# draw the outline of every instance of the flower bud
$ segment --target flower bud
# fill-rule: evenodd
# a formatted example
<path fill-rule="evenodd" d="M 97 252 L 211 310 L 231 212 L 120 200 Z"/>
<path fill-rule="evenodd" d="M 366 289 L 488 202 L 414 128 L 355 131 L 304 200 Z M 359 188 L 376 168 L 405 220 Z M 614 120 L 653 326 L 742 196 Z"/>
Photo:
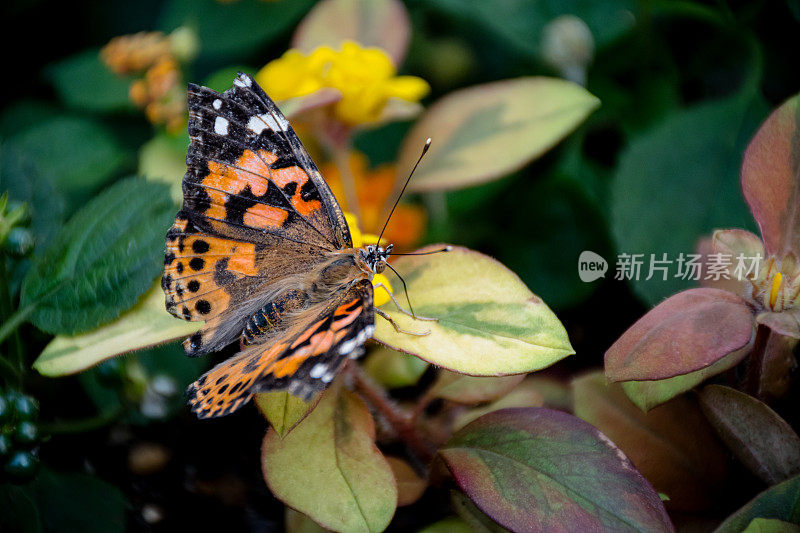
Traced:
<path fill-rule="evenodd" d="M 542 37 L 541 52 L 543 59 L 557 70 L 564 78 L 584 86 L 586 79 L 586 70 L 593 58 L 594 52 L 594 41 L 591 31 L 583 20 L 573 15 L 563 15 L 553 20 L 545 26 Z"/>

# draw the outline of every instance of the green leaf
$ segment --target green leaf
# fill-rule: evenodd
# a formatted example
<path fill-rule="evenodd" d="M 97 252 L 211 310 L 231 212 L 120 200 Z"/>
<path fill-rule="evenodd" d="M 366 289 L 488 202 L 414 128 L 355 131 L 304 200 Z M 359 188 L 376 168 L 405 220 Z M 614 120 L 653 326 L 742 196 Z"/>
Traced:
<path fill-rule="evenodd" d="M 71 374 L 84 370 L 114 356 L 164 343 L 190 335 L 201 327 L 202 323 L 188 322 L 174 317 L 166 312 L 163 292 L 158 281 L 140 300 L 137 304 L 113 321 L 89 332 L 72 336 L 60 335 L 55 337 L 45 348 L 32 366 L 43 375 L 53 377 Z"/>
<path fill-rule="evenodd" d="M 41 253 L 47 247 L 63 224 L 64 214 L 64 199 L 55 188 L 49 176 L 43 175 L 40 171 L 35 159 L 28 154 L 5 144 L 0 147 L 0 194 L 8 192 L 11 199 L 20 202 L 25 202 L 31 215 L 31 223 L 30 227 L 35 237 L 35 253 Z"/>
<path fill-rule="evenodd" d="M 31 321 L 42 330 L 54 333 L 71 334 L 96 327 L 117 317 L 122 311 L 131 307 L 153 282 L 163 266 L 164 236 L 175 212 L 166 186 L 134 177 L 118 182 L 90 201 L 65 225 L 51 246 L 36 262 L 23 281 L 21 307 L 36 306 Z"/>
<path fill-rule="evenodd" d="M 38 508 L 30 487 L 15 486 L 10 483 L 0 483 L 0 531 L 12 531 L 20 533 L 39 533 L 42 529 Z"/>
<path fill-rule="evenodd" d="M 636 22 L 637 3 L 631 0 L 616 0 L 600 2 L 589 0 L 540 0 L 533 2 L 526 0 L 505 0 L 500 8 L 495 4 L 478 0 L 435 0 L 430 2 L 431 6 L 445 11 L 460 20 L 466 20 L 470 27 L 485 28 L 494 37 L 514 47 L 521 53 L 533 58 L 539 57 L 543 29 L 552 20 L 562 15 L 574 15 L 584 20 L 591 30 L 598 47 L 607 44 L 630 30 Z M 471 32 L 481 34 L 480 30 Z"/>
<path fill-rule="evenodd" d="M 722 440 L 739 460 L 766 483 L 772 485 L 800 473 L 800 438 L 782 418 L 765 404 L 750 396 L 731 388 L 717 385 L 708 385 L 700 393 L 700 404 L 706 416 Z"/>
<path fill-rule="evenodd" d="M 60 116 L 38 124 L 9 139 L 9 145 L 18 150 L 37 163 L 40 173 L 52 180 L 60 191 L 68 197 L 71 207 L 75 207 L 85 195 L 94 191 L 130 162 L 130 155 L 123 150 L 110 131 L 99 123 L 90 119 L 70 116 Z"/>
<path fill-rule="evenodd" d="M 520 384 L 525 377 L 524 374 L 497 377 L 475 376 L 467 376 L 447 371 L 441 370 L 429 393 L 432 397 L 445 399 L 457 403 L 468 405 L 492 401 L 506 394 Z"/>
<path fill-rule="evenodd" d="M 459 518 L 453 517 L 449 517 L 429 525 L 420 530 L 419 533 L 474 533 L 474 530 L 465 522 Z"/>
<path fill-rule="evenodd" d="M 789 523 L 781 520 L 760 518 L 756 518 L 752 520 L 743 533 L 800 533 L 800 525 Z"/>
<path fill-rule="evenodd" d="M 509 530 L 501 526 L 483 512 L 471 501 L 467 495 L 460 491 L 456 490 L 450 490 L 450 504 L 460 518 L 469 525 L 470 529 L 473 533 L 507 533 Z"/>
<path fill-rule="evenodd" d="M 257 407 L 269 422 L 274 431 L 282 438 L 307 416 L 314 406 L 314 403 L 307 403 L 295 396 L 283 391 L 256 394 L 255 401 Z"/>
<path fill-rule="evenodd" d="M 0 115 L 0 137 L 7 139 L 43 122 L 47 121 L 58 115 L 60 111 L 58 107 L 52 102 L 32 99 L 22 99 L 10 103 L 5 107 Z"/>
<path fill-rule="evenodd" d="M 375 339 L 391 348 L 415 355 L 427 361 L 450 370 L 471 375 L 491 376 L 526 373 L 547 367 L 573 353 L 565 330 L 553 312 L 521 282 L 519 278 L 501 264 L 485 255 L 454 246 L 451 252 L 420 256 L 405 256 L 392 263 L 408 284 L 408 291 L 417 315 L 438 319 L 434 321 L 415 320 L 398 311 L 391 302 L 382 307 L 403 330 L 430 334 L 418 336 L 398 332 L 384 319 L 377 317 Z M 390 276 L 393 287 L 401 287 L 399 280 Z M 433 245 L 425 250 L 440 249 L 442 245 Z"/>
<path fill-rule="evenodd" d="M 149 180 L 165 183 L 170 186 L 170 194 L 175 204 L 180 204 L 183 198 L 182 179 L 187 170 L 186 159 L 187 146 L 189 142 L 188 133 L 184 131 L 179 135 L 159 134 L 142 145 L 139 152 L 139 160 L 138 173 Z"/>
<path fill-rule="evenodd" d="M 370 352 L 364 363 L 364 370 L 370 377 L 383 386 L 389 388 L 397 388 L 415 385 L 430 366 L 427 362 L 416 357 L 387 348 L 381 346 Z"/>
<path fill-rule="evenodd" d="M 645 412 L 687 391 L 711 377 L 717 375 L 735 366 L 745 358 L 751 351 L 751 346 L 749 345 L 743 348 L 723 357 L 711 365 L 703 369 L 666 379 L 650 381 L 629 381 L 621 382 L 623 389 L 632 402 Z"/>
<path fill-rule="evenodd" d="M 607 233 L 603 214 L 587 198 L 574 183 L 567 182 L 566 175 L 558 174 L 523 183 L 516 176 L 509 185 L 506 194 L 499 199 L 506 208 L 494 214 L 489 236 L 477 248 L 481 249 L 485 246 L 498 250 L 497 255 L 512 270 L 528 283 L 532 290 L 556 310 L 577 307 L 601 284 L 601 280 L 588 283 L 581 281 L 576 268 L 581 253 L 587 249 L 606 257 L 610 257 Z M 472 220 L 477 211 L 473 208 L 467 213 L 467 220 Z M 487 210 L 494 211 L 493 207 L 486 206 Z M 613 277 L 613 271 L 605 276 Z"/>
<path fill-rule="evenodd" d="M 89 533 L 109 533 L 125 531 L 125 518 L 126 502 L 121 492 L 115 487 L 94 476 L 81 473 L 57 473 L 43 468 L 32 484 L 45 531 L 79 531 Z"/>
<path fill-rule="evenodd" d="M 330 531 L 315 523 L 312 519 L 305 515 L 290 508 L 286 508 L 285 515 L 285 528 L 287 533 L 324 533 Z"/>
<path fill-rule="evenodd" d="M 62 101 L 69 106 L 90 111 L 111 111 L 130 110 L 134 107 L 128 96 L 130 80 L 117 76 L 101 61 L 98 49 L 90 49 L 68 58 L 50 66 L 47 70 L 47 74 Z"/>
<path fill-rule="evenodd" d="M 357 396 L 343 389 L 340 380 L 325 392 L 316 408 L 292 431 L 282 439 L 274 429 L 268 430 L 262 449 L 262 465 L 264 477 L 273 494 L 289 506 L 307 515 L 320 525 L 338 531 L 382 531 L 389 524 L 397 504 L 397 489 L 391 468 L 376 446 L 374 423 L 367 407 Z"/>
<path fill-rule="evenodd" d="M 620 447 L 644 476 L 651 482 L 656 490 L 668 496 L 670 509 L 691 512 L 708 508 L 724 477 L 726 461 L 724 448 L 720 445 L 693 397 L 686 394 L 645 413 L 628 400 L 619 384 L 609 384 L 600 371 L 573 380 L 574 411 L 576 415 L 597 427 Z"/>
<path fill-rule="evenodd" d="M 455 189 L 496 179 L 515 171 L 543 154 L 576 128 L 599 104 L 599 100 L 578 85 L 560 79 L 540 77 L 527 77 L 479 85 L 451 93 L 433 104 L 407 135 L 401 148 L 398 165 L 398 175 L 407 175 L 419 156 L 419 151 L 429 136 L 432 140 L 431 147 L 417 169 L 410 189 L 421 191 Z"/>
<path fill-rule="evenodd" d="M 536 531 L 561 529 L 566 523 L 573 530 L 609 529 L 613 530 L 668 531 L 673 529 L 659 496 L 614 443 L 590 425 L 568 414 L 543 408 L 516 408 L 497 411 L 484 415 L 460 430 L 441 448 L 440 453 L 461 488 L 480 509 L 504 527 L 517 531 Z M 552 512 L 555 505 L 559 512 Z"/>
<path fill-rule="evenodd" d="M 410 505 L 417 501 L 424 493 L 428 485 L 427 480 L 422 478 L 412 467 L 408 462 L 400 458 L 396 457 L 387 456 L 386 459 L 391 467 L 398 490 L 398 506 L 403 506 Z"/>
<path fill-rule="evenodd" d="M 800 475 L 778 484 L 773 486 L 758 495 L 728 518 L 716 529 L 714 533 L 738 533 L 745 530 L 755 518 L 762 518 L 779 520 L 800 526 Z"/>
<path fill-rule="evenodd" d="M 677 264 L 670 265 L 670 274 L 665 281 L 659 271 L 648 281 L 650 254 L 660 259 L 665 252 L 669 261 L 676 261 L 680 254 L 693 254 L 700 237 L 720 227 L 753 228 L 753 221 L 739 189 L 738 179 L 739 167 L 746 140 L 756 125 L 753 115 L 760 115 L 759 105 L 751 105 L 752 100 L 740 94 L 728 99 L 702 104 L 672 115 L 650 130 L 634 139 L 622 154 L 611 188 L 611 228 L 619 253 L 644 254 L 642 270 L 638 280 L 631 281 L 634 291 L 652 306 L 666 297 L 696 282 L 675 277 Z M 675 224 L 676 216 L 680 217 L 680 224 Z"/>
<path fill-rule="evenodd" d="M 307 53 L 322 45 L 326 45 L 336 49 L 340 48 L 341 43 L 348 40 L 357 42 L 364 46 L 381 48 L 388 52 L 396 67 L 401 64 L 406 52 L 410 36 L 410 25 L 407 12 L 402 2 L 398 0 L 323 0 L 314 6 L 298 26 L 292 40 L 292 47 Z"/>
<path fill-rule="evenodd" d="M 169 0 L 164 6 L 160 15 L 158 26 L 163 30 L 169 32 L 181 26 L 189 26 L 200 36 L 202 55 L 215 58 L 247 54 L 251 54 L 265 44 L 287 33 L 289 29 L 313 4 L 313 0 L 284 0 L 267 2 L 259 0 L 243 0 L 225 3 L 214 0 Z"/>
<path fill-rule="evenodd" d="M 540 384 L 537 383 L 534 378 L 527 378 L 512 390 L 498 399 L 487 405 L 473 408 L 456 416 L 453 422 L 453 428 L 459 429 L 476 419 L 485 414 L 502 409 L 508 408 L 529 407 L 541 407 L 545 406 L 545 399 L 540 389 Z"/>

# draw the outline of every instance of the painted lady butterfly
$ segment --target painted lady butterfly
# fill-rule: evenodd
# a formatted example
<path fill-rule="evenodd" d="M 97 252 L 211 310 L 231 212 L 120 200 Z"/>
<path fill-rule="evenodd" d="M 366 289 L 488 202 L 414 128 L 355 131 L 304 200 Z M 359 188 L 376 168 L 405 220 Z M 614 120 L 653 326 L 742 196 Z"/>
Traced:
<path fill-rule="evenodd" d="M 189 387 L 189 403 L 200 418 L 223 416 L 237 410 L 258 392 L 285 390 L 306 400 L 327 387 L 347 360 L 363 354 L 365 341 L 374 333 L 373 275 L 383 271 L 392 248 L 373 245 L 355 250 L 344 214 L 323 178 L 284 116 L 251 76 L 240 73 L 230 89 L 221 94 L 205 87 L 189 84 L 189 132 L 191 136 L 183 185 L 184 203 L 166 237 L 165 269 L 162 280 L 168 312 L 186 320 L 206 322 L 202 329 L 183 342 L 188 356 L 207 355 L 239 339 L 241 351 L 205 374 Z"/>

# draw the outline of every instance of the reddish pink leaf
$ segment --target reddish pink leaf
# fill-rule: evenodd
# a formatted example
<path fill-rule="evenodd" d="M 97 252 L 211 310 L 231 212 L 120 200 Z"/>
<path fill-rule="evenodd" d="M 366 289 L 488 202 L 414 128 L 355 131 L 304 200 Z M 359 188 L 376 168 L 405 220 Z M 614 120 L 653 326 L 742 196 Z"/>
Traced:
<path fill-rule="evenodd" d="M 656 492 L 614 443 L 590 424 L 563 412 L 542 408 L 511 408 L 486 414 L 456 432 L 440 453 L 459 486 L 482 512 L 512 531 L 673 531 L 672 525 Z"/>
<path fill-rule="evenodd" d="M 744 158 L 741 178 L 744 195 L 760 228 L 768 253 L 781 256 L 790 251 L 800 251 L 800 126 L 800 94 L 789 100 L 770 115 L 750 142 Z"/>
<path fill-rule="evenodd" d="M 654 308 L 640 319 L 617 340 L 605 354 L 605 374 L 611 381 L 646 380 L 659 380 L 689 373 L 709 366 L 728 354 L 743 347 L 750 341 L 753 331 L 754 319 L 750 309 L 742 298 L 726 291 L 712 288 L 699 288 L 685 291 L 672 296 Z"/>

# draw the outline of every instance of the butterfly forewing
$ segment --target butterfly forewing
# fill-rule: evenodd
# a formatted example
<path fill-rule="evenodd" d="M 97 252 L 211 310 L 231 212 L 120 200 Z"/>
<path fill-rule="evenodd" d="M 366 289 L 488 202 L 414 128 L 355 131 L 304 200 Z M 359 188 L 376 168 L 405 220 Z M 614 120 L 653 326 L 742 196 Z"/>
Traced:
<path fill-rule="evenodd" d="M 326 183 L 284 116 L 251 77 L 241 73 L 224 94 L 196 85 L 189 85 L 189 132 L 192 140 L 187 153 L 187 172 L 183 180 L 184 203 L 167 235 L 167 248 L 162 286 L 166 294 L 167 310 L 185 320 L 205 320 L 204 327 L 183 343 L 189 356 L 212 352 L 240 339 L 244 350 L 200 379 L 192 391 L 192 407 L 203 417 L 223 415 L 239 407 L 257 390 L 285 389 L 304 397 L 322 389 L 344 359 L 333 348 L 357 343 L 359 350 L 372 326 L 372 287 L 358 271 L 342 285 L 297 301 L 310 302 L 307 306 L 270 321 L 270 330 L 242 334 L 267 309 L 283 308 L 276 303 L 286 296 L 285 288 L 298 279 L 307 280 L 331 260 L 331 254 L 353 248 L 345 217 Z M 335 316 L 346 298 L 354 307 L 345 321 Z M 295 343 L 307 333 L 310 344 Z"/>

